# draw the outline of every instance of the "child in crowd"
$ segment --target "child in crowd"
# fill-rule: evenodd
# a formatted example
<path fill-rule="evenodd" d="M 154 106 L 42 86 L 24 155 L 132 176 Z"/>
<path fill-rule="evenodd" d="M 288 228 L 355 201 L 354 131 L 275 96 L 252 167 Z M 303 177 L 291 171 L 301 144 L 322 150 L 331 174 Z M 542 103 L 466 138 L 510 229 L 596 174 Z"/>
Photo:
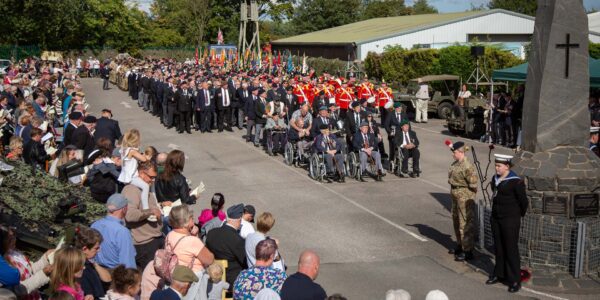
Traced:
<path fill-rule="evenodd" d="M 152 162 L 156 164 L 157 162 L 157 157 L 159 153 L 158 152 L 156 148 L 152 146 L 148 146 L 144 149 L 144 153 L 145 157 L 152 161 Z"/>
<path fill-rule="evenodd" d="M 112 274 L 113 280 L 112 287 L 107 293 L 107 300 L 135 300 L 137 297 L 141 289 L 141 283 L 142 277 L 140 271 L 136 269 L 131 268 L 127 268 L 123 265 L 119 265 L 114 269 Z"/>
<path fill-rule="evenodd" d="M 93 299 L 92 294 L 84 297 L 84 293 L 79 283 L 77 283 L 78 279 L 81 278 L 84 270 L 85 256 L 81 250 L 74 247 L 66 247 L 56 251 L 54 258 L 54 267 L 50 279 L 50 287 L 53 292 L 66 292 L 73 296 L 75 300 L 86 300 Z"/>
<path fill-rule="evenodd" d="M 124 184 L 132 184 L 141 189 L 141 200 L 142 210 L 146 210 L 150 208 L 148 202 L 150 189 L 149 185 L 138 176 L 137 168 L 139 162 L 144 162 L 150 159 L 146 154 L 142 154 L 139 150 L 141 139 L 139 131 L 136 129 L 129 129 L 124 135 L 121 145 L 120 154 L 121 152 L 122 166 L 118 180 Z M 147 219 L 153 222 L 157 221 L 156 216 L 152 215 Z"/>
<path fill-rule="evenodd" d="M 222 279 L 223 273 L 223 269 L 219 263 L 213 263 L 208 267 L 207 272 L 209 276 L 208 280 L 207 291 L 208 300 L 218 300 L 222 299 L 222 292 L 228 289 L 230 284 L 223 280 Z"/>

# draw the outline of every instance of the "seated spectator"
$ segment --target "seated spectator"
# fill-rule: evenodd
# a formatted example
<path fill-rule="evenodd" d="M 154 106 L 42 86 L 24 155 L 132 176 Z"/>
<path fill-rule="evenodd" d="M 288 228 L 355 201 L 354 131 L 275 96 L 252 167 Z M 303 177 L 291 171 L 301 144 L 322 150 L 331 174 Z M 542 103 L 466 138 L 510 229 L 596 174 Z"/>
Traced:
<path fill-rule="evenodd" d="M 214 257 L 212 253 L 207 249 L 202 241 L 197 237 L 198 229 L 194 224 L 193 219 L 193 214 L 187 205 L 182 205 L 173 208 L 170 213 L 169 218 L 172 229 L 167 236 L 164 244 L 176 254 L 180 265 L 189 267 L 200 278 L 205 268 L 213 263 Z M 196 299 L 200 293 L 200 282 L 194 282 L 190 287 L 187 294 L 183 299 Z"/>
<path fill-rule="evenodd" d="M 19 270 L 8 263 L 5 259 L 5 254 L 4 247 L 0 247 L 0 287 L 6 287 L 10 288 L 18 285 L 20 281 L 20 275 Z M 8 238 L 8 236 L 4 230 L 0 230 L 0 244 L 3 245 Z"/>
<path fill-rule="evenodd" d="M 426 296 L 425 300 L 447 300 L 449 299 L 447 295 L 442 291 L 438 290 L 430 290 Z"/>
<path fill-rule="evenodd" d="M 135 257 L 136 253 L 133 243 L 130 231 L 125 227 L 124 219 L 128 209 L 128 200 L 121 194 L 113 194 L 107 201 L 106 205 L 108 213 L 107 216 L 93 223 L 91 227 L 101 233 L 103 238 L 96 259 L 97 263 L 110 269 L 114 268 L 123 263 L 127 267 L 132 268 L 136 267 Z"/>
<path fill-rule="evenodd" d="M 53 160 L 49 169 L 49 174 L 54 177 L 59 177 L 59 171 L 60 167 L 68 163 L 73 163 L 82 160 L 78 159 L 81 155 L 81 151 L 77 149 L 74 145 L 66 145 L 60 153 L 59 157 Z M 82 182 L 83 177 L 84 173 L 80 175 L 77 175 L 68 177 L 68 181 L 74 184 L 78 184 Z"/>
<path fill-rule="evenodd" d="M 244 212 L 242 216 L 242 219 L 240 232 L 240 236 L 245 239 L 248 235 L 255 232 L 255 230 L 252 224 L 253 222 L 254 224 L 254 218 L 256 211 L 253 205 L 246 205 L 244 208 Z"/>
<path fill-rule="evenodd" d="M 271 266 L 276 255 L 277 246 L 274 240 L 270 239 L 266 239 L 258 243 L 256 247 L 256 264 L 252 267 L 242 271 L 241 272 L 235 281 L 233 291 L 234 289 L 234 299 L 254 299 L 259 291 L 263 289 L 268 288 L 280 293 L 283 284 L 287 277 L 285 273 L 280 270 L 272 268 Z"/>
<path fill-rule="evenodd" d="M 385 300 L 411 300 L 411 295 L 407 291 L 402 289 L 397 289 L 399 290 L 389 290 L 387 291 L 385 296 Z"/>
<path fill-rule="evenodd" d="M 250 267 L 254 266 L 256 261 L 255 254 L 256 245 L 261 241 L 267 238 L 266 234 L 271 230 L 275 223 L 275 220 L 272 214 L 268 212 L 263 212 L 257 219 L 257 232 L 251 233 L 245 240 L 245 248 L 248 265 Z M 283 261 L 278 251 L 275 258 L 273 264 L 273 268 L 275 268 L 285 272 L 285 266 Z M 275 238 L 276 243 L 278 244 L 278 242 Z"/>
<path fill-rule="evenodd" d="M 10 138 L 9 147 L 9 152 L 6 157 L 8 161 L 23 161 L 23 141 L 22 137 L 14 136 Z"/>
<path fill-rule="evenodd" d="M 42 299 L 38 289 L 45 285 L 49 282 L 49 278 L 52 268 L 48 260 L 48 255 L 54 251 L 54 249 L 48 250 L 40 259 L 33 263 L 31 263 L 28 257 L 16 249 L 16 233 L 10 229 L 8 231 L 0 230 L 2 244 L 0 253 L 3 253 L 3 257 L 9 265 L 17 270 L 20 276 L 17 285 L 13 289 L 14 293 L 21 299 Z M 11 274 L 7 270 L 6 274 Z"/>
<path fill-rule="evenodd" d="M 159 208 L 154 194 L 149 194 L 149 209 L 144 210 L 142 207 L 142 189 L 132 183 L 126 185 L 122 191 L 123 196 L 129 201 L 125 219 L 127 226 L 131 230 L 131 234 L 136 252 L 136 263 L 141 268 L 147 265 L 153 258 L 156 251 L 164 246 L 164 239 L 162 231 L 163 224 L 162 219 L 162 213 Z M 157 176 L 156 167 L 151 161 L 146 161 L 138 165 L 138 177 L 149 186 Z M 150 215 L 155 216 L 156 221 L 148 219 Z"/>
<path fill-rule="evenodd" d="M 100 245 L 103 240 L 101 234 L 95 229 L 85 227 L 81 226 L 77 232 L 76 230 L 75 241 L 75 247 L 82 250 L 86 257 L 85 264 L 85 268 L 79 282 L 83 290 L 85 295 L 92 295 L 97 300 L 105 296 L 106 292 L 105 287 L 109 286 L 112 279 L 109 271 L 100 265 L 94 260 L 100 248 Z"/>
<path fill-rule="evenodd" d="M 86 175 L 87 181 L 87 185 L 90 187 L 91 197 L 100 202 L 105 203 L 110 196 L 118 191 L 119 184 L 118 177 L 120 174 L 120 167 L 121 163 L 120 154 L 118 149 L 114 149 L 111 153 L 102 152 L 100 156 Z"/>
<path fill-rule="evenodd" d="M 190 195 L 190 189 L 187 183 L 186 177 L 182 174 L 185 163 L 185 153 L 179 150 L 173 150 L 168 154 L 163 174 L 162 172 L 155 184 L 156 198 L 162 206 L 171 206 L 173 202 L 180 200 L 184 204 L 192 205 L 196 203 L 196 196 Z"/>
<path fill-rule="evenodd" d="M 199 281 L 198 277 L 194 273 L 192 270 L 184 266 L 179 265 L 174 268 L 172 276 L 172 281 L 168 289 L 160 290 L 156 290 L 151 294 L 150 300 L 179 300 L 186 296 L 191 284 Z"/>
<path fill-rule="evenodd" d="M 198 226 L 202 227 L 209 221 L 216 217 L 221 221 L 225 221 L 226 216 L 222 209 L 225 203 L 225 199 L 223 194 L 219 193 L 215 193 L 211 200 L 211 209 L 204 209 L 201 213 L 198 219 Z"/>
<path fill-rule="evenodd" d="M 228 261 L 228 268 L 226 274 L 226 281 L 232 286 L 238 275 L 242 270 L 247 268 L 247 264 L 244 246 L 244 239 L 239 236 L 238 231 L 240 228 L 244 205 L 239 203 L 227 209 L 227 222 L 223 225 L 208 232 L 206 240 L 206 246 L 214 255 L 216 259 L 223 259 Z"/>
<path fill-rule="evenodd" d="M 271 135 L 273 148 L 271 153 L 268 154 L 273 155 L 276 153 L 282 153 L 285 140 L 285 130 L 287 130 L 287 126 L 282 118 L 281 119 L 278 113 L 273 113 L 272 118 L 268 118 L 265 129 L 272 131 Z"/>
<path fill-rule="evenodd" d="M 159 176 L 163 173 L 167 157 L 168 157 L 168 153 L 162 152 L 157 155 L 156 160 L 158 174 Z"/>
<path fill-rule="evenodd" d="M 203 276 L 203 280 L 206 280 L 201 284 L 208 286 L 212 286 L 211 290 L 207 292 L 208 300 L 222 300 L 222 292 L 228 290 L 230 286 L 227 282 L 222 280 L 223 272 L 224 272 L 222 266 L 218 263 L 212 263 L 207 269 L 207 276 Z"/>
<path fill-rule="evenodd" d="M 107 298 L 111 300 L 135 300 L 140 292 L 141 280 L 141 274 L 139 270 L 131 268 L 127 268 L 123 265 L 119 265 L 118 267 L 114 269 L 112 274 L 113 280 L 111 288 L 107 293 Z"/>
<path fill-rule="evenodd" d="M 281 299 L 280 295 L 276 292 L 273 290 L 269 288 L 264 288 L 257 293 L 255 298 L 253 299 L 256 300 L 277 300 Z"/>
<path fill-rule="evenodd" d="M 85 256 L 82 251 L 73 247 L 66 247 L 56 251 L 54 258 L 54 265 L 50 280 L 50 290 L 54 292 L 64 291 L 70 294 L 77 300 L 89 300 L 93 299 L 93 295 L 85 295 L 78 281 L 82 276 L 84 268 Z"/>
<path fill-rule="evenodd" d="M 23 152 L 23 156 L 25 163 L 29 164 L 36 168 L 40 169 L 44 169 L 46 161 L 50 158 L 47 154 L 41 141 L 42 135 L 42 130 L 38 128 L 32 128 L 30 132 L 30 140 L 25 145 Z"/>
<path fill-rule="evenodd" d="M 282 299 L 286 300 L 289 299 L 324 299 L 327 297 L 326 293 L 320 285 L 314 282 L 318 275 L 319 274 L 320 260 L 319 256 L 314 252 L 310 250 L 306 250 L 301 253 L 298 264 L 298 272 L 288 277 L 283 285 L 280 293 Z"/>

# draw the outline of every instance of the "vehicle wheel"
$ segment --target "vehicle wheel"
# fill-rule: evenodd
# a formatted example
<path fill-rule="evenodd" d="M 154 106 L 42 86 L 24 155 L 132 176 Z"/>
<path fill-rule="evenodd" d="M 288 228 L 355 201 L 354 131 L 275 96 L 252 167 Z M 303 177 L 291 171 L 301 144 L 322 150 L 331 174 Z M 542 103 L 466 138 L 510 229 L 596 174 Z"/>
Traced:
<path fill-rule="evenodd" d="M 442 102 L 444 103 L 440 103 L 437 108 L 437 112 L 438 118 L 443 119 L 447 119 L 450 115 L 452 111 L 452 104 L 448 102 Z"/>
<path fill-rule="evenodd" d="M 286 143 L 285 147 L 284 148 L 284 162 L 289 166 L 293 164 L 294 160 L 294 152 L 293 147 L 290 143 Z"/>

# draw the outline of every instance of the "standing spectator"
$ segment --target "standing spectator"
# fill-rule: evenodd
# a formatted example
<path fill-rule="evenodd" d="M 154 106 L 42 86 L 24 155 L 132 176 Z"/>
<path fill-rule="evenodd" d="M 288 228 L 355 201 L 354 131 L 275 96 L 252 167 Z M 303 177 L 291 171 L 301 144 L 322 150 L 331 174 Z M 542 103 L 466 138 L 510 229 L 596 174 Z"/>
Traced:
<path fill-rule="evenodd" d="M 280 295 L 283 300 L 306 299 L 314 299 L 314 300 L 327 298 L 326 293 L 320 285 L 314 282 L 318 275 L 319 274 L 320 260 L 319 256 L 314 252 L 310 250 L 306 250 L 301 253 L 298 264 L 298 272 L 288 277 L 283 285 Z"/>
<path fill-rule="evenodd" d="M 258 89 L 253 87 L 247 88 L 251 93 L 247 99 L 244 105 L 245 116 L 246 124 L 246 134 L 245 138 L 246 142 L 250 142 L 252 137 L 252 130 L 255 125 L 256 116 L 256 112 L 255 107 L 258 100 Z"/>
<path fill-rule="evenodd" d="M 267 239 L 258 243 L 256 247 L 256 263 L 254 267 L 242 271 L 237 278 L 234 285 L 234 299 L 254 299 L 259 291 L 266 288 L 271 289 L 279 293 L 283 284 L 287 277 L 283 271 L 271 268 L 272 263 L 275 258 L 277 250 L 277 246 L 275 241 L 271 239 Z"/>
<path fill-rule="evenodd" d="M 91 227 L 101 233 L 103 240 L 96 257 L 97 263 L 110 269 L 114 268 L 120 264 L 123 264 L 128 267 L 132 268 L 136 267 L 135 259 L 136 255 L 136 251 L 133 245 L 131 234 L 128 229 L 124 226 L 124 219 L 128 209 L 128 200 L 121 194 L 113 194 L 107 201 L 106 205 L 108 213 L 107 216 L 93 223 Z"/>
<path fill-rule="evenodd" d="M 102 66 L 101 73 L 101 77 L 103 80 L 103 90 L 108 90 L 109 88 L 109 82 L 110 70 L 109 66 L 105 64 L 106 65 Z"/>
<path fill-rule="evenodd" d="M 240 228 L 244 205 L 239 203 L 227 209 L 227 221 L 223 226 L 214 229 L 208 232 L 206 240 L 206 245 L 210 251 L 214 254 L 215 259 L 224 259 L 228 261 L 228 268 L 226 274 L 226 281 L 232 286 L 239 273 L 243 270 L 247 268 L 247 264 L 244 245 L 244 240 L 239 236 L 238 231 Z"/>
<path fill-rule="evenodd" d="M 107 298 L 110 300 L 136 300 L 141 288 L 141 274 L 139 270 L 131 268 L 127 268 L 123 265 L 119 265 L 118 267 L 113 270 L 113 280 L 111 289 L 107 293 Z"/>
<path fill-rule="evenodd" d="M 267 120 L 266 103 L 265 96 L 266 98 L 266 91 L 261 88 L 258 93 L 259 98 L 255 101 L 255 127 L 254 146 L 259 148 L 260 142 L 261 134 L 265 125 Z"/>
<path fill-rule="evenodd" d="M 109 285 L 112 279 L 109 271 L 100 265 L 94 260 L 100 248 L 100 245 L 103 241 L 102 236 L 98 230 L 85 227 L 79 227 L 79 229 L 76 233 L 75 242 L 75 247 L 82 250 L 86 257 L 84 270 L 79 282 L 83 290 L 85 295 L 92 295 L 97 300 L 105 296 L 105 286 Z"/>
<path fill-rule="evenodd" d="M 129 201 L 127 211 L 125 218 L 127 225 L 130 229 L 136 251 L 136 262 L 139 267 L 143 268 L 152 260 L 156 251 L 164 245 L 164 239 L 162 233 L 162 225 L 161 212 L 155 197 L 152 193 L 149 198 L 149 209 L 142 209 L 141 204 L 142 190 L 138 187 L 132 184 L 128 184 L 123 188 L 122 193 Z M 152 162 L 148 161 L 139 164 L 138 169 L 139 176 L 146 184 L 151 185 L 157 176 L 156 167 Z M 150 215 L 156 216 L 156 222 L 147 220 Z"/>
<path fill-rule="evenodd" d="M 240 236 L 245 239 L 248 235 L 255 232 L 255 230 L 252 224 L 253 222 L 254 224 L 254 217 L 256 213 L 255 207 L 251 205 L 247 205 L 244 207 L 244 211 L 242 217 L 240 233 Z"/>
<path fill-rule="evenodd" d="M 418 80 L 419 88 L 415 96 L 417 97 L 416 104 L 415 123 L 427 123 L 428 117 L 428 112 L 429 92 L 429 88 L 427 82 L 422 82 L 421 79 Z"/>
<path fill-rule="evenodd" d="M 72 139 L 74 131 L 80 126 L 82 121 L 83 115 L 81 112 L 76 111 L 69 114 L 69 118 L 68 122 L 65 127 L 63 133 L 63 140 L 62 145 L 64 146 L 71 145 L 72 143 Z"/>
<path fill-rule="evenodd" d="M 72 135 L 72 144 L 78 148 L 78 149 L 84 150 L 83 158 L 87 158 L 92 151 L 94 150 L 95 146 L 93 135 L 92 135 L 97 121 L 96 117 L 89 115 L 83 119 L 83 126 L 80 126 L 76 129 L 74 131 Z"/>
<path fill-rule="evenodd" d="M 172 276 L 172 281 L 168 289 L 160 290 L 156 290 L 151 294 L 150 300 L 178 300 L 182 299 L 187 294 L 191 284 L 199 281 L 198 277 L 194 274 L 192 270 L 186 267 L 178 265 L 174 269 Z"/>
<path fill-rule="evenodd" d="M 122 136 L 118 121 L 112 119 L 113 116 L 111 110 L 107 109 L 103 109 L 101 117 L 97 120 L 95 128 L 94 136 L 94 140 L 98 141 L 99 138 L 104 137 L 108 138 L 113 146 L 115 146 L 115 141 L 119 140 Z"/>
<path fill-rule="evenodd" d="M 198 228 L 194 225 L 192 212 L 187 205 L 182 205 L 173 208 L 169 216 L 169 220 L 173 230 L 169 232 L 166 238 L 166 246 L 176 254 L 180 265 L 190 267 L 197 277 L 201 277 L 206 267 L 212 264 L 214 260 L 214 256 L 205 246 L 197 236 Z M 201 290 L 200 287 L 200 282 L 194 282 L 190 287 L 187 294 L 184 299 L 192 300 L 200 297 Z"/>

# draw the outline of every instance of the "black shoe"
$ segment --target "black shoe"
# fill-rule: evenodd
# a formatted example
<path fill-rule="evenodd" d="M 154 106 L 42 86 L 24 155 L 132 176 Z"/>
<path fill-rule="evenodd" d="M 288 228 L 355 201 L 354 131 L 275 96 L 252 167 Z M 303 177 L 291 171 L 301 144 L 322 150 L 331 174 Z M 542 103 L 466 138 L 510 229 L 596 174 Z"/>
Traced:
<path fill-rule="evenodd" d="M 473 255 L 472 251 L 464 251 L 466 252 L 462 252 L 456 255 L 455 256 L 455 261 L 468 261 L 474 259 L 474 255 Z"/>
<path fill-rule="evenodd" d="M 521 288 L 521 284 L 519 283 L 513 283 L 509 285 L 508 292 L 513 293 L 514 293 L 518 292 Z"/>
<path fill-rule="evenodd" d="M 189 130 L 185 131 L 189 134 L 191 134 L 193 133 Z"/>
<path fill-rule="evenodd" d="M 379 175 L 378 174 L 375 178 L 376 181 L 381 182 L 382 180 L 381 176 Z"/>
<path fill-rule="evenodd" d="M 488 278 L 488 279 L 485 283 L 488 285 L 492 285 L 497 283 L 501 281 L 500 280 L 497 276 L 492 276 Z"/>
<path fill-rule="evenodd" d="M 254 146 L 258 148 L 260 145 L 256 143 L 254 143 Z"/>
<path fill-rule="evenodd" d="M 182 134 L 184 132 L 179 130 L 178 131 L 177 130 L 178 134 Z"/>
<path fill-rule="evenodd" d="M 186 203 L 188 205 L 192 205 L 196 204 L 196 200 L 191 200 Z"/>
<path fill-rule="evenodd" d="M 412 178 L 416 178 L 418 175 L 413 172 L 414 173 L 410 173 L 410 177 Z"/>
<path fill-rule="evenodd" d="M 463 252 L 462 248 L 460 245 L 453 249 L 451 249 L 447 252 L 450 254 L 459 254 Z"/>
<path fill-rule="evenodd" d="M 230 132 L 234 132 L 233 131 L 231 127 L 227 127 L 229 128 L 224 129 Z"/>
<path fill-rule="evenodd" d="M 362 175 L 359 177 L 359 181 L 364 182 L 366 182 L 365 177 L 367 176 Z"/>
<path fill-rule="evenodd" d="M 218 131 L 219 133 L 224 131 L 222 130 L 224 129 L 219 129 Z"/>
<path fill-rule="evenodd" d="M 345 183 L 345 176 L 341 176 L 339 180 L 340 183 Z"/>
<path fill-rule="evenodd" d="M 168 130 L 173 128 L 173 126 L 167 126 L 167 128 Z"/>
<path fill-rule="evenodd" d="M 379 169 L 378 174 L 380 177 L 385 177 L 386 175 L 387 174 L 382 171 L 384 170 L 380 170 Z"/>
<path fill-rule="evenodd" d="M 208 130 L 205 132 L 209 133 L 212 133 L 212 130 Z"/>

